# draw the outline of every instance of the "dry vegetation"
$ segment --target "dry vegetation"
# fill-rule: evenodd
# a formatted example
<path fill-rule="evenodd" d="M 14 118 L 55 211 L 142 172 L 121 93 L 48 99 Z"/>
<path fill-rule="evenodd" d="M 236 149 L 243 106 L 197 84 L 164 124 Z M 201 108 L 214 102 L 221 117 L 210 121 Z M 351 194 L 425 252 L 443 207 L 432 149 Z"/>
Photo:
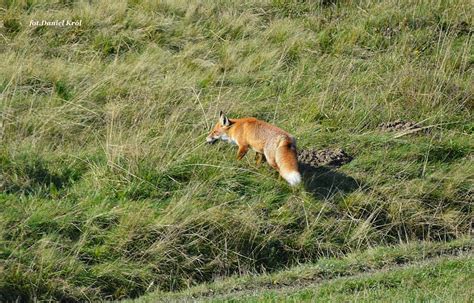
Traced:
<path fill-rule="evenodd" d="M 178 290 L 224 275 L 265 272 L 324 257 L 338 256 L 375 246 L 422 240 L 443 242 L 468 236 L 472 226 L 473 179 L 473 55 L 472 42 L 474 7 L 467 1 L 270 1 L 29 1 L 0 0 L 0 177 L 0 301 L 20 299 L 92 300 L 136 297 L 153 290 Z M 327 167 L 305 168 L 305 185 L 293 191 L 268 166 L 254 167 L 252 154 L 237 163 L 232 146 L 221 145 L 209 147 L 204 142 L 207 131 L 221 108 L 232 117 L 254 116 L 272 122 L 296 135 L 300 147 L 311 149 L 342 148 L 355 158 L 338 169 Z M 415 122 L 431 131 L 403 134 L 380 131 L 378 124 L 398 119 Z M 82 27 L 30 27 L 30 20 L 82 19 Z"/>

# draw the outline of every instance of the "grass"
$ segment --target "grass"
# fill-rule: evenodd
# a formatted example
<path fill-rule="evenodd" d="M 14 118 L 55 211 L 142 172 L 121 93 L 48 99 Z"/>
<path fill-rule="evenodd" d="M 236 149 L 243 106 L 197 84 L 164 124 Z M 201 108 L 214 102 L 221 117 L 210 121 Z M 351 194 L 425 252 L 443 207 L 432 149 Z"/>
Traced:
<path fill-rule="evenodd" d="M 0 275 L 0 301 L 57 300 L 111 300 L 137 297 L 153 291 L 178 291 L 225 276 L 265 273 L 324 258 L 341 257 L 373 247 L 420 241 L 447 243 L 472 236 L 472 156 L 473 62 L 472 41 L 473 7 L 464 1 L 325 1 L 313 2 L 279 1 L 4 1 L 0 1 Z M 254 116 L 276 124 L 297 136 L 299 148 L 344 148 L 355 160 L 337 170 L 323 167 L 309 171 L 303 187 L 291 189 L 268 166 L 254 167 L 252 154 L 237 163 L 232 146 L 205 146 L 204 140 L 220 109 L 235 117 Z M 419 122 L 430 131 L 401 135 L 379 131 L 379 123 L 399 119 Z M 82 20 L 81 27 L 29 27 L 31 20 L 69 19 Z"/>
<path fill-rule="evenodd" d="M 473 282 L 473 256 L 459 258 L 448 258 L 397 269 L 390 271 L 355 277 L 337 279 L 324 282 L 320 285 L 309 287 L 303 290 L 265 291 L 247 296 L 209 300 L 215 302 L 312 302 L 319 300 L 327 302 L 420 302 L 471 302 L 473 294 L 469 287 Z"/>
<path fill-rule="evenodd" d="M 178 292 L 157 292 L 126 302 L 154 302 L 158 300 L 163 302 L 212 301 L 278 302 L 283 301 L 299 302 L 304 301 L 332 301 L 336 302 L 359 301 L 412 301 L 436 299 L 440 301 L 457 298 L 457 301 L 468 301 L 473 292 L 459 293 L 459 289 L 468 289 L 473 280 L 472 253 L 472 239 L 465 238 L 445 243 L 421 242 L 388 247 L 379 247 L 349 254 L 341 258 L 323 258 L 314 263 L 308 263 L 277 272 L 254 275 L 236 276 L 203 284 Z"/>

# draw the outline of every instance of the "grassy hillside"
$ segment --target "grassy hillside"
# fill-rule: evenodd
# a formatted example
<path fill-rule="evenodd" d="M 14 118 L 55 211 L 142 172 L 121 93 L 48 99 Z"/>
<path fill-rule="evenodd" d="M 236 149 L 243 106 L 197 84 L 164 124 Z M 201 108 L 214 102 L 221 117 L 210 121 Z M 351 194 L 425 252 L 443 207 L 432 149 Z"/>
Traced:
<path fill-rule="evenodd" d="M 0 301 L 20 299 L 94 300 L 136 297 L 155 290 L 174 291 L 229 275 L 267 272 L 326 257 L 339 257 L 371 247 L 421 240 L 445 242 L 472 235 L 473 163 L 474 54 L 472 45 L 474 7 L 467 1 L 305 1 L 68 1 L 0 0 Z M 355 160 L 337 169 L 326 167 L 308 168 L 303 186 L 292 190 L 267 166 L 255 167 L 252 152 L 240 162 L 235 160 L 235 147 L 220 144 L 208 147 L 203 140 L 222 109 L 232 117 L 254 116 L 276 124 L 297 136 L 299 148 L 344 148 Z M 382 131 L 378 124 L 398 119 L 417 122 L 426 130 L 414 133 Z M 30 26 L 31 20 L 63 20 L 81 20 L 81 26 Z"/>
<path fill-rule="evenodd" d="M 352 253 L 340 259 L 323 258 L 314 263 L 301 265 L 274 273 L 226 278 L 212 283 L 201 284 L 183 291 L 174 293 L 158 291 L 127 302 L 143 303 L 160 301 L 167 302 L 197 302 L 201 301 L 218 302 L 387 302 L 432 302 L 470 302 L 474 295 L 471 285 L 474 283 L 473 240 L 463 239 L 445 243 L 413 243 L 390 247 L 379 247 L 360 252 Z"/>
<path fill-rule="evenodd" d="M 337 278 L 333 280 L 325 280 L 319 285 L 309 285 L 304 288 L 267 289 L 246 293 L 221 297 L 209 297 L 201 301 L 217 302 L 349 302 L 471 302 L 474 295 L 472 291 L 474 258 L 467 256 L 457 258 L 442 258 L 423 263 L 395 269 L 390 271 L 384 271 L 346 278 Z M 187 300 L 180 299 L 181 303 Z M 194 302 L 188 298 L 188 302 Z"/>

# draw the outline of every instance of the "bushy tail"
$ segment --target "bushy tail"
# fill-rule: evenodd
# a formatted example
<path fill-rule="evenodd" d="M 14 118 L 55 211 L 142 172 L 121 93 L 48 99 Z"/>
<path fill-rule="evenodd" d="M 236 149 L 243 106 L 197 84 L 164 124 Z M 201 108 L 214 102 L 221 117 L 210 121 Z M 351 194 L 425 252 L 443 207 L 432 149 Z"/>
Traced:
<path fill-rule="evenodd" d="M 301 176 L 298 169 L 298 165 L 296 151 L 295 141 L 285 137 L 281 138 L 277 148 L 276 155 L 276 162 L 279 168 L 280 175 L 292 186 L 298 185 L 301 181 Z"/>

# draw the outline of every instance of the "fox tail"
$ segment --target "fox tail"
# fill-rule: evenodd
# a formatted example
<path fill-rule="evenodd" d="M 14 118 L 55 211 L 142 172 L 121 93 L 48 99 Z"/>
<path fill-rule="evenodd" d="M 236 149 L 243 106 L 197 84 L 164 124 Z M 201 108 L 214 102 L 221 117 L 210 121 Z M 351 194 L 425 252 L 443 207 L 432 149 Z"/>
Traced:
<path fill-rule="evenodd" d="M 276 157 L 276 162 L 279 168 L 280 175 L 292 186 L 298 185 L 301 181 L 301 174 L 299 173 L 296 152 L 296 147 L 295 140 L 285 137 L 280 138 L 277 146 Z"/>

